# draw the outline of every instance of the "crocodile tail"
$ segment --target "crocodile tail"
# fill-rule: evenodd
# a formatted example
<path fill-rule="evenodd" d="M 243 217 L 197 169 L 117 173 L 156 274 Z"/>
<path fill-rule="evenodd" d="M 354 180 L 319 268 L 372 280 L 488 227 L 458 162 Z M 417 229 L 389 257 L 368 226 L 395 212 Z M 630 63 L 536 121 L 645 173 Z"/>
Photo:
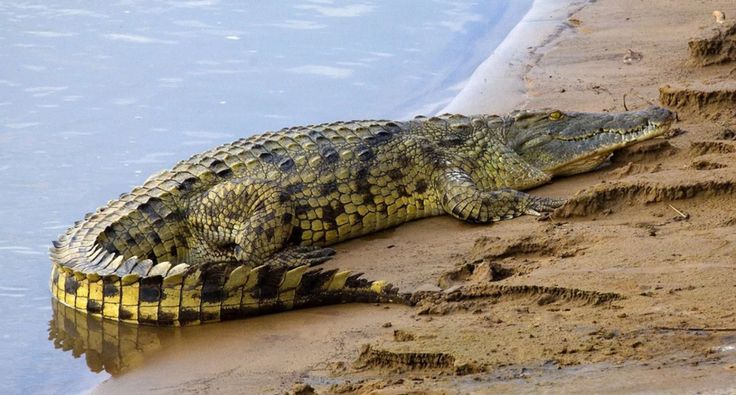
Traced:
<path fill-rule="evenodd" d="M 71 293 L 58 284 L 59 280 L 66 282 L 66 278 L 78 278 L 82 276 L 54 267 L 55 282 L 52 286 L 58 300 L 52 302 L 53 316 L 49 323 L 49 339 L 56 348 L 71 352 L 74 356 L 85 360 L 90 370 L 96 372 L 105 371 L 113 375 L 121 374 L 143 363 L 147 355 L 165 346 L 165 342 L 178 334 L 172 326 L 238 318 L 295 308 L 350 302 L 388 302 L 409 303 L 407 296 L 397 293 L 395 288 L 381 281 L 370 282 L 346 271 L 330 270 L 315 270 L 302 266 L 289 270 L 271 270 L 266 266 L 249 269 L 242 266 L 229 271 L 229 275 L 221 278 L 216 270 L 206 273 L 189 270 L 139 279 L 137 283 L 124 281 L 122 277 L 101 277 L 102 287 L 109 291 L 100 297 L 94 295 L 97 282 L 92 281 L 93 294 L 90 300 L 89 283 L 80 279 L 77 292 Z M 90 314 L 81 304 L 85 294 L 89 300 L 98 312 Z M 170 327 L 153 327 L 149 325 L 130 325 L 125 322 L 165 325 Z M 138 292 L 138 307 L 128 299 Z M 122 297 L 113 297 L 112 289 L 117 289 Z M 164 297 L 157 302 L 151 302 L 158 293 Z M 196 278 L 206 280 L 192 287 Z"/>
<path fill-rule="evenodd" d="M 401 294 L 392 285 L 382 281 L 371 281 L 361 278 L 362 274 L 348 271 L 315 269 L 305 265 L 288 269 L 267 264 L 256 267 L 228 264 L 214 264 L 191 266 L 185 263 L 174 265 L 162 261 L 153 266 L 151 260 L 139 260 L 136 256 L 123 261 L 122 256 L 103 252 L 102 260 L 110 261 L 104 269 L 89 273 L 56 263 L 52 267 L 51 294 L 62 304 L 103 318 L 134 323 L 170 326 L 188 325 L 247 317 L 305 307 L 354 302 L 410 303 L 408 294 Z M 52 250 L 52 261 L 56 251 Z"/>

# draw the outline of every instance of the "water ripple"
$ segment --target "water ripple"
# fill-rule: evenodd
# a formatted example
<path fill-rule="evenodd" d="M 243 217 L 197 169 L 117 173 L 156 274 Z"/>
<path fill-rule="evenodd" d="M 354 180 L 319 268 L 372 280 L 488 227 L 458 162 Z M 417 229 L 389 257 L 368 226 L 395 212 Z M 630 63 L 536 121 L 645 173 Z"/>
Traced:
<path fill-rule="evenodd" d="M 363 16 L 374 11 L 376 7 L 370 4 L 354 4 L 342 6 L 332 6 L 313 4 L 304 4 L 295 6 L 296 9 L 311 10 L 316 12 L 322 16 L 331 17 L 338 17 L 347 18 Z"/>
<path fill-rule="evenodd" d="M 176 41 L 159 39 L 140 35 L 121 33 L 109 33 L 103 35 L 104 38 L 115 41 L 119 41 L 131 43 L 146 44 L 176 44 Z"/>
<path fill-rule="evenodd" d="M 287 69 L 287 71 L 298 74 L 306 74 L 322 76 L 331 78 L 336 79 L 344 79 L 349 77 L 353 74 L 353 70 L 348 68 L 335 67 L 331 66 L 319 65 L 305 65 Z"/>

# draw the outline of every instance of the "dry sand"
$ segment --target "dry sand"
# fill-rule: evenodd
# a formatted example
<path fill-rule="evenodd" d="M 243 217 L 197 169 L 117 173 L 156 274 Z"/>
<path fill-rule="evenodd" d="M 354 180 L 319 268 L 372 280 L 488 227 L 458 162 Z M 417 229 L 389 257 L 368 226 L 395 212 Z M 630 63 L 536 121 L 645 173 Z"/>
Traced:
<path fill-rule="evenodd" d="M 328 264 L 367 272 L 370 278 L 384 278 L 407 290 L 459 285 L 466 287 L 415 307 L 360 305 L 319 308 L 240 321 L 166 331 L 141 330 L 134 335 L 140 351 L 125 361 L 132 367 L 102 384 L 96 391 L 102 393 L 152 392 L 157 393 L 280 393 L 316 389 L 318 393 L 618 393 L 622 392 L 735 393 L 736 384 L 736 99 L 733 82 L 736 77 L 736 49 L 705 42 L 693 45 L 698 58 L 690 59 L 688 40 L 711 35 L 714 28 L 726 29 L 736 15 L 734 1 L 600 0 L 577 8 L 542 46 L 520 49 L 530 54 L 522 69 L 527 108 L 551 107 L 581 111 L 620 111 L 657 104 L 663 86 L 662 100 L 681 115 L 674 134 L 616 154 L 605 170 L 555 181 L 533 193 L 572 198 L 547 221 L 526 217 L 487 226 L 472 226 L 444 217 L 415 222 L 390 231 L 337 246 L 339 257 Z M 478 106 L 491 113 L 504 92 L 483 97 Z M 717 24 L 712 11 L 725 12 L 726 25 Z"/>

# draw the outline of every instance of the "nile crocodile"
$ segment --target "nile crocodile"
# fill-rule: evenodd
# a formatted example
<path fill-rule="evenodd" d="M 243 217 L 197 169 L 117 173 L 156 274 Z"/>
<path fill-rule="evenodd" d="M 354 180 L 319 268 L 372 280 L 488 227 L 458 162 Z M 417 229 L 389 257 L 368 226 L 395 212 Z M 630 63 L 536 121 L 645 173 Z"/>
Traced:
<path fill-rule="evenodd" d="M 83 218 L 58 238 L 51 249 L 52 270 L 51 289 L 53 297 L 69 307 L 114 320 L 161 325 L 177 325 L 223 320 L 292 308 L 353 301 L 404 301 L 408 298 L 386 282 L 366 280 L 347 271 L 311 269 L 335 254 L 329 245 L 421 218 L 446 214 L 471 223 L 488 223 L 527 214 L 539 215 L 559 207 L 563 201 L 520 192 L 549 182 L 553 176 L 568 175 L 593 170 L 607 160 L 613 150 L 663 134 L 675 118 L 670 111 L 654 107 L 641 111 L 612 114 L 551 111 L 517 111 L 505 116 L 479 115 L 446 115 L 400 122 L 384 121 L 350 121 L 290 128 L 238 140 L 197 155 L 149 178 L 145 183 Z"/>

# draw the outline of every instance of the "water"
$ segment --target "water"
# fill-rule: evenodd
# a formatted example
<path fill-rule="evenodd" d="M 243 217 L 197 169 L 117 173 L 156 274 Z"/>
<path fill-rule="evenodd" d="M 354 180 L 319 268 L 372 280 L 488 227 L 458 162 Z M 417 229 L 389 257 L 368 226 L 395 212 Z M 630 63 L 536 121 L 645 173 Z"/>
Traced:
<path fill-rule="evenodd" d="M 0 2 L 0 318 L 0 392 L 71 393 L 86 391 L 107 376 L 64 343 L 58 351 L 48 337 L 52 312 L 48 287 L 49 265 L 47 251 L 50 241 L 82 215 L 145 180 L 147 176 L 197 152 L 251 133 L 293 125 L 343 119 L 370 118 L 405 118 L 418 113 L 431 113 L 446 104 L 457 92 L 464 81 L 530 7 L 531 0 L 359 2 L 334 4 L 327 0 L 299 2 L 131 1 L 109 2 Z"/>

